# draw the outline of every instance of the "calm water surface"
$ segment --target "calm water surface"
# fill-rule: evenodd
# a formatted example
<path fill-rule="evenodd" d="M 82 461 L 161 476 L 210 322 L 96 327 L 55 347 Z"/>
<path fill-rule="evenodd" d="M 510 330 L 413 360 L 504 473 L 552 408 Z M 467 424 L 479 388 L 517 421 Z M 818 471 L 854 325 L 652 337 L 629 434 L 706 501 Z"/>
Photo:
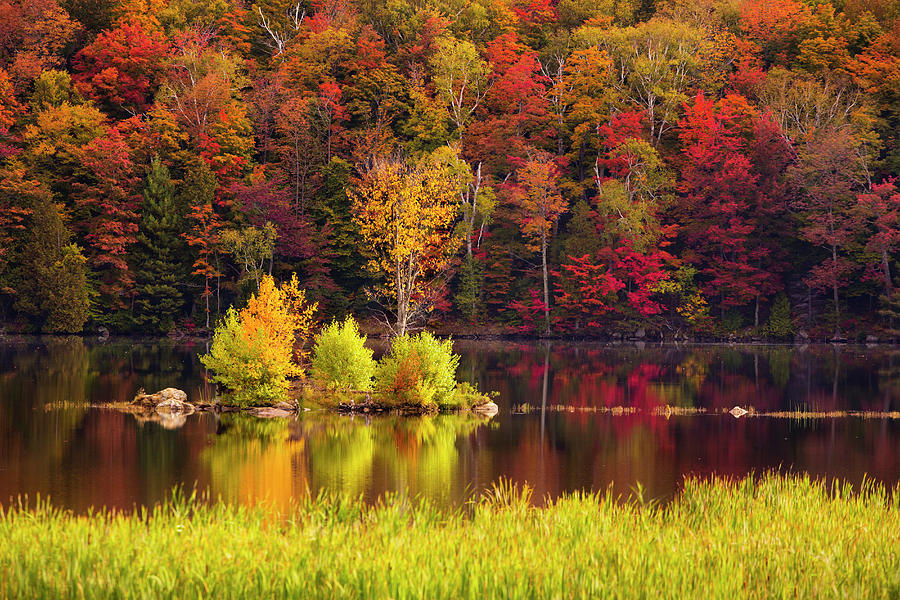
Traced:
<path fill-rule="evenodd" d="M 463 357 L 459 375 L 499 394 L 500 413 L 491 420 L 456 415 L 415 418 L 342 416 L 320 411 L 307 412 L 292 420 L 263 420 L 237 415 L 193 414 L 183 423 L 161 425 L 103 407 L 103 403 L 129 401 L 140 386 L 151 391 L 170 386 L 183 388 L 192 399 L 211 392 L 196 356 L 204 347 L 161 342 L 145 343 L 117 340 L 102 343 L 73 338 L 0 341 L 0 505 L 21 494 L 50 496 L 54 503 L 78 510 L 101 505 L 125 508 L 161 501 L 175 484 L 196 485 L 228 500 L 282 502 L 325 488 L 375 498 L 389 490 L 425 496 L 442 505 L 459 504 L 503 476 L 534 486 L 536 499 L 572 490 L 612 488 L 626 495 L 640 483 L 646 496 L 665 500 L 678 490 L 685 475 L 742 475 L 774 468 L 858 482 L 866 476 L 894 485 L 900 480 L 900 420 L 883 418 L 780 419 L 761 417 L 736 419 L 720 411 L 739 404 L 761 410 L 900 411 L 900 351 L 880 349 L 694 346 L 664 347 L 456 342 L 456 349 Z M 693 416 L 656 416 L 652 409 L 666 405 L 707 409 L 707 413 Z M 623 416 L 589 411 L 594 407 L 636 407 L 639 411 Z"/>

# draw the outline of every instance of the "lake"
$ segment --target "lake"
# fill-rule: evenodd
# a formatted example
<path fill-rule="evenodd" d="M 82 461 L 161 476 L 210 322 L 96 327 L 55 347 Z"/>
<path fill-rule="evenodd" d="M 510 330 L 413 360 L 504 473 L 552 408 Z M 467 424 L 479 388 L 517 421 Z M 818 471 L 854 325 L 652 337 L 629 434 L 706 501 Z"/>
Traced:
<path fill-rule="evenodd" d="M 458 376 L 498 395 L 499 414 L 489 420 L 473 416 L 365 417 L 310 410 L 291 420 L 264 420 L 242 415 L 194 414 L 179 422 L 150 422 L 104 407 L 108 403 L 129 401 L 140 387 L 150 391 L 172 386 L 186 390 L 190 400 L 213 393 L 196 358 L 204 345 L 115 339 L 104 342 L 79 338 L 7 338 L 0 342 L 0 505 L 19 495 L 50 497 L 54 504 L 82 511 L 93 505 L 126 508 L 159 502 L 179 483 L 231 501 L 283 503 L 322 489 L 346 492 L 373 500 L 388 491 L 423 496 L 442 506 L 458 505 L 502 477 L 533 486 L 536 499 L 578 489 L 607 489 L 626 496 L 640 488 L 643 497 L 664 501 L 677 492 L 686 474 L 736 476 L 775 468 L 858 483 L 866 476 L 893 486 L 900 480 L 900 417 L 900 379 L 900 350 L 862 347 L 708 346 L 607 345 L 586 343 L 455 342 L 462 359 Z M 752 414 L 737 418 L 725 412 L 736 405 L 767 413 L 802 411 L 828 414 L 801 418 Z M 855 416 L 834 416 L 850 410 Z"/>

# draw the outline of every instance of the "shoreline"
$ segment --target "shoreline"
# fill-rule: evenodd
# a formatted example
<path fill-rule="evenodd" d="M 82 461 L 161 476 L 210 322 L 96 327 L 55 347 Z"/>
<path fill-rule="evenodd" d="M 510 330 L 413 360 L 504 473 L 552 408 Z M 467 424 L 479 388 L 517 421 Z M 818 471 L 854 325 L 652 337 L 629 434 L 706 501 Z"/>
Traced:
<path fill-rule="evenodd" d="M 436 338 L 470 342 L 506 342 L 516 344 L 586 344 L 613 347 L 681 347 L 704 346 L 804 348 L 813 347 L 856 348 L 900 348 L 900 340 L 861 341 L 853 339 L 835 340 L 806 338 L 802 340 L 783 340 L 752 337 L 748 338 L 697 336 L 677 339 L 673 338 L 597 336 L 531 336 L 516 334 L 478 333 L 461 334 L 437 330 L 432 332 Z M 77 339 L 87 342 L 100 343 L 114 342 L 155 343 L 165 342 L 184 345 L 205 344 L 212 341 L 211 335 L 174 336 L 142 334 L 114 334 L 107 336 L 99 336 L 94 333 L 64 334 L 36 333 L 7 333 L 0 333 L 0 343 Z M 390 335 L 374 333 L 365 333 L 370 340 L 380 342 L 389 341 Z"/>

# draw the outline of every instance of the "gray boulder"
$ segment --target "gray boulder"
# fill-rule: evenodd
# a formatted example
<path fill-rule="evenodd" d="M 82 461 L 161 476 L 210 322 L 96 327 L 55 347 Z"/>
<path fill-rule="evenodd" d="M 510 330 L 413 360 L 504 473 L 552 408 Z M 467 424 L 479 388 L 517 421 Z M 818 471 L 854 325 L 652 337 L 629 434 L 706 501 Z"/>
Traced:
<path fill-rule="evenodd" d="M 153 394 L 147 394 L 140 388 L 133 401 L 134 404 L 141 404 L 157 406 L 163 402 L 174 401 L 177 403 L 187 403 L 187 394 L 182 390 L 175 388 L 166 388 Z"/>

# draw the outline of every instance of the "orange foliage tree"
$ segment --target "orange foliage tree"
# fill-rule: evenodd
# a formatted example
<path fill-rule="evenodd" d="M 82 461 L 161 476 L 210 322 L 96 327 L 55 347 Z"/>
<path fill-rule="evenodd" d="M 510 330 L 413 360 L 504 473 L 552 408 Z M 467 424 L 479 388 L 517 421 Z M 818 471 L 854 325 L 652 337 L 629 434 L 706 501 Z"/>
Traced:
<path fill-rule="evenodd" d="M 271 276 L 266 275 L 261 280 L 258 293 L 251 296 L 246 307 L 240 310 L 230 308 L 221 324 L 217 327 L 209 353 L 200 358 L 201 362 L 214 372 L 212 379 L 231 390 L 235 403 L 244 405 L 270 402 L 284 397 L 289 385 L 289 378 L 304 376 L 302 365 L 306 360 L 306 343 L 309 338 L 317 303 L 307 304 L 305 290 L 299 289 L 297 277 L 293 275 L 290 281 L 278 286 Z"/>

